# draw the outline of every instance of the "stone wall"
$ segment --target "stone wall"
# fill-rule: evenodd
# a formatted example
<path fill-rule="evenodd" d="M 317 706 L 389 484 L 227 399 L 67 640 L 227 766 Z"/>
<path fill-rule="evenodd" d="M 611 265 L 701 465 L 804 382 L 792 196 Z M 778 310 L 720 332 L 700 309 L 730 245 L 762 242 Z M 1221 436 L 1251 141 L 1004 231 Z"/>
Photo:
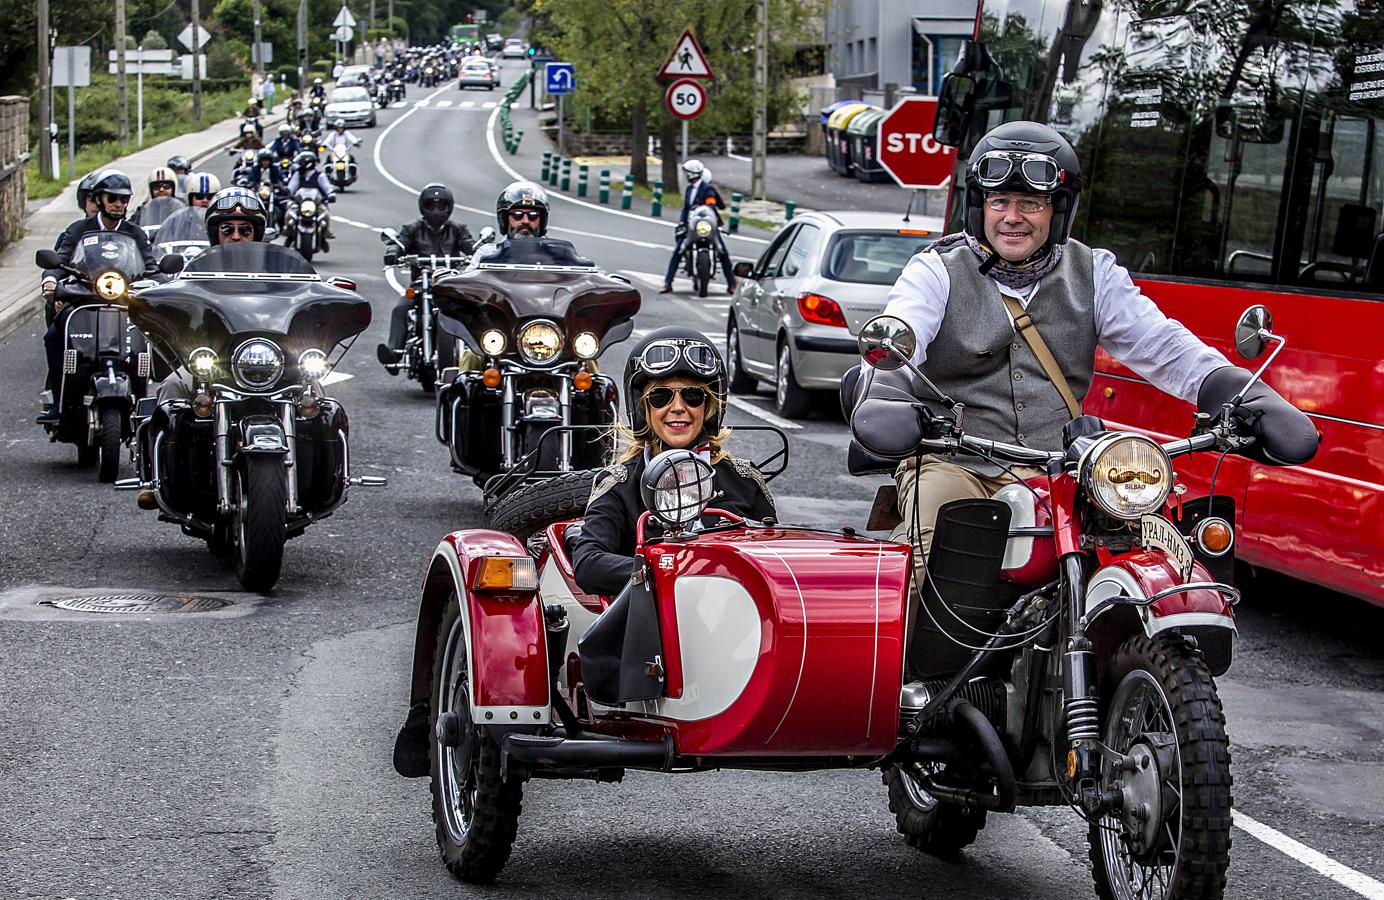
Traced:
<path fill-rule="evenodd" d="M 29 101 L 26 97 L 7 96 L 0 98 L 0 244 L 8 243 L 17 237 L 23 221 L 27 202 L 27 181 Z"/>

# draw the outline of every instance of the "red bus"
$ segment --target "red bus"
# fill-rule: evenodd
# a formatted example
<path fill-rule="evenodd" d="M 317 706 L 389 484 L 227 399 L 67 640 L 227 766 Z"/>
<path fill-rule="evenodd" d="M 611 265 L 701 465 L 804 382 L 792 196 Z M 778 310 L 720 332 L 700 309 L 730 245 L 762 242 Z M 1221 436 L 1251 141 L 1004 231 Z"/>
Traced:
<path fill-rule="evenodd" d="M 1025 118 L 1049 123 L 1072 141 L 1087 180 L 1073 235 L 1091 246 L 1110 248 L 1159 307 L 1238 363 L 1230 338 L 1240 313 L 1254 302 L 1267 305 L 1288 344 L 1265 380 L 1313 418 L 1323 439 L 1317 457 L 1302 468 L 1272 468 L 1228 455 L 1217 476 L 1216 493 L 1232 495 L 1238 509 L 1238 554 L 1243 560 L 1384 605 L 1384 157 L 1384 18 L 1373 0 L 1290 3 L 1285 0 L 981 0 L 974 34 L 942 88 L 937 135 L 959 145 L 961 165 L 983 132 L 1004 121 Z M 1165 438 L 1186 435 L 1192 416 L 1187 404 L 1168 398 L 1102 353 L 1084 409 L 1114 425 Z M 1207 493 L 1215 456 L 1179 466 L 1192 495 Z M 952 230 L 960 229 L 959 202 L 951 203 Z"/>

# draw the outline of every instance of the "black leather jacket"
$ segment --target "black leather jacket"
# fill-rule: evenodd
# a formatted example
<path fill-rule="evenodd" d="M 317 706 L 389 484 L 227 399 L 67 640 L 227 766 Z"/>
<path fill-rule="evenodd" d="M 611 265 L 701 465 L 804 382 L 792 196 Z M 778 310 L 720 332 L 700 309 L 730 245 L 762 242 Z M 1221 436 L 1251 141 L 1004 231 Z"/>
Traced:
<path fill-rule="evenodd" d="M 474 241 L 467 226 L 451 219 L 435 230 L 421 217 L 404 224 L 399 233 L 399 239 L 405 247 L 403 254 L 432 255 L 470 255 L 474 249 Z M 418 281 L 422 272 L 416 267 L 411 267 L 411 280 Z"/>
<path fill-rule="evenodd" d="M 624 463 L 610 466 L 598 473 L 593 483 L 592 498 L 587 507 L 582 525 L 571 554 L 577 584 L 587 593 L 615 596 L 625 587 L 633 571 L 636 528 L 639 517 L 645 510 L 640 493 L 640 484 L 646 464 L 642 455 Z M 762 474 L 749 462 L 731 457 L 714 464 L 714 487 L 720 494 L 713 504 L 717 507 L 755 521 L 776 517 L 776 511 Z M 703 524 L 716 524 L 711 519 Z"/>

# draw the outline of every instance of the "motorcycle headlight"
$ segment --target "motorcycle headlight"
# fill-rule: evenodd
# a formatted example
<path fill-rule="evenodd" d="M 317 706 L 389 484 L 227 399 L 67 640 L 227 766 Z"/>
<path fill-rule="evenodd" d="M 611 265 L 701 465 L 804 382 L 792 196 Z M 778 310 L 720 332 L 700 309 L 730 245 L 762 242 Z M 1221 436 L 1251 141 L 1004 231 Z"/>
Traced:
<path fill-rule="evenodd" d="M 266 339 L 251 339 L 240 346 L 233 355 L 232 368 L 235 379 L 243 387 L 250 390 L 264 390 L 276 384 L 282 374 L 284 366 L 284 354 L 278 346 Z"/>
<path fill-rule="evenodd" d="M 713 229 L 711 223 L 704 220 L 696 223 L 695 228 L 695 233 L 700 237 L 706 237 L 710 235 Z"/>
<path fill-rule="evenodd" d="M 197 377 L 205 379 L 211 376 L 215 370 L 218 362 L 218 355 L 208 347 L 196 348 L 189 356 L 188 363 L 191 370 Z"/>
<path fill-rule="evenodd" d="M 668 450 L 648 462 L 641 486 L 641 494 L 651 512 L 666 526 L 680 529 L 699 517 L 712 500 L 714 472 L 710 464 L 688 450 Z"/>
<path fill-rule="evenodd" d="M 594 358 L 599 352 L 599 340 L 594 333 L 584 332 L 577 335 L 573 342 L 574 352 L 580 357 L 587 359 Z"/>
<path fill-rule="evenodd" d="M 502 353 L 506 345 L 506 338 L 504 332 L 494 329 L 484 332 L 481 338 L 481 345 L 482 349 L 486 354 L 494 356 Z"/>
<path fill-rule="evenodd" d="M 1125 520 L 1137 520 L 1143 515 L 1158 510 L 1164 503 L 1171 489 L 1173 476 L 1170 458 L 1154 441 L 1140 435 L 1122 434 L 1109 436 L 1098 441 L 1086 452 L 1080 467 L 1080 482 L 1087 493 L 1106 514 Z"/>
<path fill-rule="evenodd" d="M 266 201 L 270 199 L 271 193 L 270 188 L 263 186 L 259 188 L 258 193 L 261 200 Z"/>
<path fill-rule="evenodd" d="M 339 170 L 344 170 L 346 167 L 346 163 L 339 160 L 336 164 L 336 168 Z"/>
<path fill-rule="evenodd" d="M 518 339 L 518 348 L 522 356 L 532 363 L 545 363 L 555 358 L 561 349 L 562 342 L 560 333 L 552 323 L 544 321 L 536 321 L 528 324 L 520 331 Z"/>
<path fill-rule="evenodd" d="M 315 202 L 311 200 L 304 200 L 301 205 L 301 212 L 304 217 L 311 217 L 315 215 L 317 210 L 317 206 Z"/>
<path fill-rule="evenodd" d="M 299 356 L 298 363 L 300 372 L 305 379 L 316 381 L 324 377 L 330 369 L 328 354 L 316 348 L 306 350 Z"/>
<path fill-rule="evenodd" d="M 100 274 L 95 281 L 95 288 L 98 296 L 107 301 L 115 301 L 125 296 L 128 284 L 122 273 L 115 271 L 110 271 Z"/>

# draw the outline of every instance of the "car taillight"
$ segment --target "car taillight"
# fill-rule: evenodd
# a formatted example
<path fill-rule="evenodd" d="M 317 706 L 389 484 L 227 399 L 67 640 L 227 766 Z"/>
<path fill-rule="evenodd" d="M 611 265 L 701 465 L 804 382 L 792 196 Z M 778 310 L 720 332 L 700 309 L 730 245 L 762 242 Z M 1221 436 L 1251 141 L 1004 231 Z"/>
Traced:
<path fill-rule="evenodd" d="M 833 300 L 827 297 L 809 292 L 801 295 L 798 300 L 798 305 L 801 315 L 807 322 L 844 328 L 847 324 L 840 306 Z"/>

